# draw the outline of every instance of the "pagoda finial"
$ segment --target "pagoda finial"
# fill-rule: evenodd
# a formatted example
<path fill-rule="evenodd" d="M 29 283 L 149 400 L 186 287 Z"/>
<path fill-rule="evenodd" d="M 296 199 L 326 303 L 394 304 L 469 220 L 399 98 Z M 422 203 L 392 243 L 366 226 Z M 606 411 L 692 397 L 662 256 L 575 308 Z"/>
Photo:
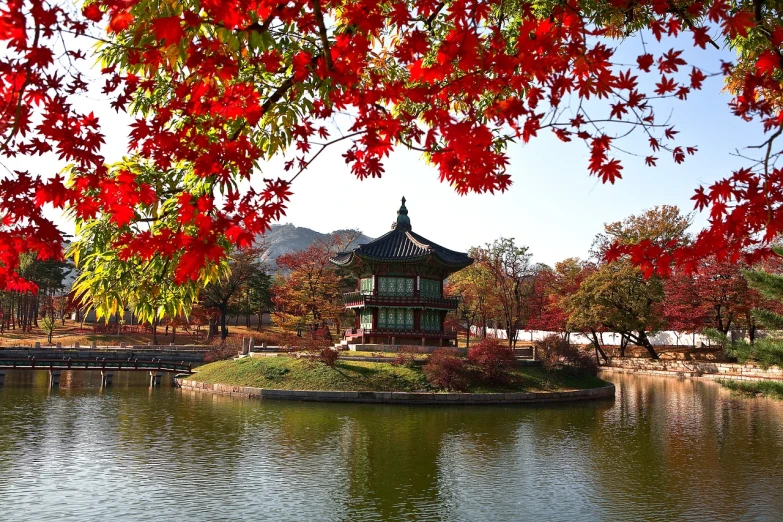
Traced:
<path fill-rule="evenodd" d="M 405 230 L 411 230 L 411 224 L 410 220 L 408 216 L 408 211 L 405 205 L 406 200 L 404 196 L 403 196 L 401 201 L 402 203 L 397 213 L 397 219 L 392 228 L 394 229 L 399 228 Z"/>

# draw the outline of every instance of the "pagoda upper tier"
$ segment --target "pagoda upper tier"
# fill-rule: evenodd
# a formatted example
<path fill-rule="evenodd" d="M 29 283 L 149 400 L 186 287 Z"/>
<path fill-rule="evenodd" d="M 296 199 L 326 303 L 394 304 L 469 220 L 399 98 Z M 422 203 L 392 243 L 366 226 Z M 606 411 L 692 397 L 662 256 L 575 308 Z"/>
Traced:
<path fill-rule="evenodd" d="M 404 196 L 396 220 L 391 231 L 371 242 L 356 247 L 349 251 L 339 252 L 330 259 L 334 264 L 348 268 L 357 268 L 366 263 L 408 263 L 425 264 L 440 266 L 446 272 L 454 272 L 470 265 L 474 261 L 467 254 L 451 250 L 441 246 L 413 232 L 405 203 Z"/>

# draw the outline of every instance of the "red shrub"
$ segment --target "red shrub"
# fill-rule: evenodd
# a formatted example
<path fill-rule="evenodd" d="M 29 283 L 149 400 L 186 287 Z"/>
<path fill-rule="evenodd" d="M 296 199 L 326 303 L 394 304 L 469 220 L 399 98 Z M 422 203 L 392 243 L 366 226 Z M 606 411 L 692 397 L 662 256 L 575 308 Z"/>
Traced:
<path fill-rule="evenodd" d="M 510 370 L 515 366 L 516 362 L 515 358 L 511 349 L 495 339 L 484 339 L 477 344 L 470 348 L 467 357 L 469 362 L 475 366 L 486 380 L 493 382 L 497 382 L 505 380 Z"/>
<path fill-rule="evenodd" d="M 396 356 L 391 363 L 392 365 L 397 366 L 412 367 L 415 363 L 415 354 L 421 353 L 421 349 L 415 348 L 417 347 L 401 346 L 396 353 Z"/>
<path fill-rule="evenodd" d="M 437 350 L 430 355 L 428 362 L 423 368 L 425 374 L 429 383 L 433 386 L 441 389 L 458 391 L 466 389 L 467 385 L 467 377 L 465 367 L 464 359 L 460 357 L 457 351 L 452 349 L 443 348 Z"/>
<path fill-rule="evenodd" d="M 209 363 L 217 361 L 231 359 L 237 356 L 241 351 L 241 344 L 236 342 L 234 338 L 229 338 L 219 345 L 214 345 L 210 347 L 208 351 L 204 353 L 203 360 L 205 363 Z"/>
<path fill-rule="evenodd" d="M 339 357 L 339 351 L 331 347 L 327 347 L 320 350 L 318 358 L 320 362 L 321 362 L 328 366 L 334 366 Z"/>
<path fill-rule="evenodd" d="M 551 335 L 536 343 L 536 356 L 541 362 L 543 367 L 548 371 L 553 371 L 559 368 L 565 368 L 579 374 L 597 375 L 598 371 L 598 366 L 594 358 L 562 338 L 556 335 Z"/>

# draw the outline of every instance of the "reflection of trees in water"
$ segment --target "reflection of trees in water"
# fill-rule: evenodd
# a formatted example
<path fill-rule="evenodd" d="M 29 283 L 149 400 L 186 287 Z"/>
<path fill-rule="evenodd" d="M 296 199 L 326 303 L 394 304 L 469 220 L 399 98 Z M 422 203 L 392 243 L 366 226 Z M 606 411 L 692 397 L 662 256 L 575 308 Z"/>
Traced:
<path fill-rule="evenodd" d="M 653 513 L 666 519 L 710 515 L 714 518 L 744 518 L 747 506 L 779 498 L 774 491 L 783 487 L 779 474 L 770 474 L 764 470 L 780 469 L 783 459 L 783 404 L 733 397 L 713 382 L 665 377 L 616 375 L 611 378 L 618 387 L 617 406 L 603 415 L 602 428 L 594 433 L 594 449 L 589 460 L 598 486 L 602 491 L 615 491 L 615 495 L 597 494 L 598 498 L 625 498 L 630 512 Z M 771 513 L 783 511 L 783 502 L 776 500 Z"/>
<path fill-rule="evenodd" d="M 10 474 L 47 458 L 60 459 L 45 469 L 57 478 L 74 469 L 97 470 L 97 476 L 80 479 L 107 499 L 126 489 L 165 502 L 218 499 L 198 505 L 204 519 L 226 518 L 228 509 L 236 509 L 236 519 L 261 514 L 267 519 L 394 519 L 409 518 L 472 519 L 511 518 L 523 519 L 568 518 L 630 519 L 715 518 L 769 517 L 783 511 L 777 492 L 783 485 L 778 471 L 783 463 L 783 403 L 736 398 L 711 383 L 660 377 L 612 376 L 618 387 L 617 400 L 546 406 L 439 407 L 250 401 L 170 389 L 119 385 L 102 392 L 74 385 L 49 394 L 45 372 L 23 376 L 25 387 L 8 386 L 0 394 L 0 466 Z M 143 498 L 124 499 L 128 506 L 143 509 Z"/>
<path fill-rule="evenodd" d="M 3 474 L 11 472 L 15 463 L 15 455 L 31 451 L 37 451 L 45 441 L 49 415 L 48 411 L 52 408 L 52 404 L 48 401 L 47 376 L 46 372 L 20 371 L 7 371 L 4 387 L 0 389 L 0 462 Z M 43 379 L 44 385 L 40 385 Z"/>

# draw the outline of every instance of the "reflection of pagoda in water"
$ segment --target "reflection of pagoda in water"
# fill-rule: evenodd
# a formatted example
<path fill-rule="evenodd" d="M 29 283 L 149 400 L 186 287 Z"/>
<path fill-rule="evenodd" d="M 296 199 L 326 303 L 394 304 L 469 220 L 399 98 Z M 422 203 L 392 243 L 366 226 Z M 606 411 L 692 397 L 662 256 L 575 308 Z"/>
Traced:
<path fill-rule="evenodd" d="M 346 334 L 350 343 L 362 339 L 362 344 L 417 344 L 438 346 L 456 340 L 456 332 L 446 332 L 443 327 L 446 313 L 457 308 L 458 298 L 443 295 L 443 282 L 451 274 L 471 264 L 473 260 L 465 254 L 444 248 L 413 232 L 404 197 L 396 219 L 390 232 L 371 242 L 331 257 L 332 264 L 351 269 L 359 279 L 357 291 L 345 294 L 345 307 L 356 310 L 356 327 Z"/>

